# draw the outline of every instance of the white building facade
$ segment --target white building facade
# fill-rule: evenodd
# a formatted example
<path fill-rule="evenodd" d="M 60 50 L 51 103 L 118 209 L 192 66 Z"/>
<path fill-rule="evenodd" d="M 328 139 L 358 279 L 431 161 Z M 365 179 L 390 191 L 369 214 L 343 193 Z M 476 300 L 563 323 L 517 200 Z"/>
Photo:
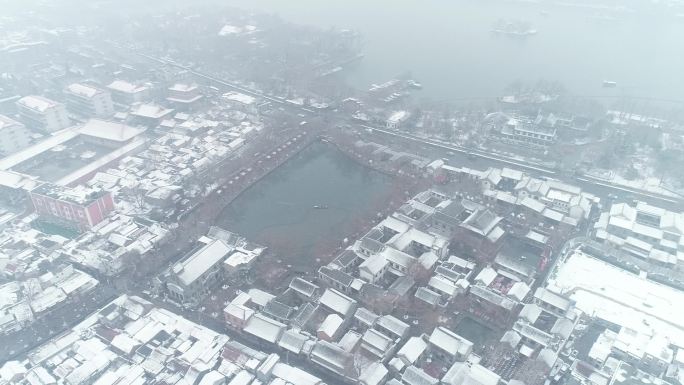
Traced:
<path fill-rule="evenodd" d="M 49 132 L 57 131 L 65 128 L 71 125 L 70 121 L 67 115 L 66 107 L 61 103 L 39 96 L 30 95 L 19 99 L 16 103 L 18 110 L 22 120 L 27 126 Z"/>
<path fill-rule="evenodd" d="M 86 117 L 108 117 L 114 114 L 114 108 L 110 92 L 85 84 L 75 83 L 68 86 L 65 91 L 68 106 L 70 111 L 76 114 Z"/>
<path fill-rule="evenodd" d="M 1 114 L 0 116 L 0 155 L 5 156 L 18 151 L 29 146 L 31 138 L 30 137 L 30 131 L 22 124 Z"/>

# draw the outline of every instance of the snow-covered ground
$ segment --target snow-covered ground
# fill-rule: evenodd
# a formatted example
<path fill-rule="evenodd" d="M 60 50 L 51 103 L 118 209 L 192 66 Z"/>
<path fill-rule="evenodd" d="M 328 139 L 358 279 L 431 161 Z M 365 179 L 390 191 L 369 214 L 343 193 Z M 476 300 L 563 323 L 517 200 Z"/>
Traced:
<path fill-rule="evenodd" d="M 585 176 L 601 180 L 609 184 L 620 186 L 631 189 L 635 189 L 670 197 L 680 197 L 682 194 L 663 187 L 660 178 L 656 177 L 651 177 L 641 178 L 633 180 L 629 180 L 618 174 L 610 170 L 598 169 L 594 169 L 586 172 Z"/>
<path fill-rule="evenodd" d="M 684 292 L 652 281 L 586 255 L 576 250 L 558 269 L 549 282 L 551 289 L 566 294 L 576 301 L 576 306 L 589 315 L 593 315 L 613 323 L 624 326 L 648 336 L 659 335 L 667 338 L 670 342 L 684 347 L 684 309 L 681 305 L 684 301 Z"/>

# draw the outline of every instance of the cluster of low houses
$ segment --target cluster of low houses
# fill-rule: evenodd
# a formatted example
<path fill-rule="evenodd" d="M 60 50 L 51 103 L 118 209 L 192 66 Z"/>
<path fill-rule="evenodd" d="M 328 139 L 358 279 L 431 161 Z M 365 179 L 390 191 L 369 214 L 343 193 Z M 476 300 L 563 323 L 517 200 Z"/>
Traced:
<path fill-rule="evenodd" d="M 671 211 L 642 202 L 637 202 L 635 206 L 624 203 L 617 203 L 612 205 L 608 211 L 603 212 L 594 226 L 596 239 L 610 245 L 620 249 L 638 258 L 668 267 L 684 267 L 684 213 Z"/>
<path fill-rule="evenodd" d="M 120 192 L 120 204 L 126 204 L 132 213 L 147 213 L 150 209 L 167 210 L 173 208 L 183 199 L 195 197 L 206 192 L 199 188 L 192 189 L 193 181 L 197 182 L 212 166 L 230 157 L 239 155 L 243 145 L 261 129 L 261 125 L 256 125 L 249 122 L 230 123 L 214 121 L 200 118 L 192 119 L 186 114 L 175 114 L 181 123 L 153 140 L 146 149 L 136 154 L 125 157 L 114 167 L 102 170 L 94 176 L 93 183 L 101 184 L 111 191 Z"/>
<path fill-rule="evenodd" d="M 335 289 L 328 288 L 324 289 L 306 280 L 295 278 L 285 293 L 276 297 L 257 289 L 242 292 L 225 307 L 224 314 L 229 327 L 242 333 L 253 342 L 309 361 L 339 378 L 367 385 L 375 385 L 388 383 L 409 385 L 436 384 L 442 381 L 449 384 L 499 384 L 499 376 L 478 364 L 479 358 L 473 354 L 473 343 L 444 327 L 437 327 L 430 334 L 414 335 L 410 325 L 391 315 L 379 315 L 360 305 L 357 301 Z M 428 374 L 423 368 L 425 363 L 432 360 L 441 362 L 446 372 Z"/>
<path fill-rule="evenodd" d="M 1 161 L 0 188 L 4 204 L 12 204 L 33 212 L 23 216 L 3 211 L 0 260 L 3 292 L 9 293 L 0 306 L 0 334 L 11 333 L 25 328 L 37 319 L 49 316 L 50 311 L 91 292 L 98 282 L 93 276 L 115 276 L 123 272 L 131 261 L 126 257 L 146 254 L 172 237 L 169 225 L 162 222 L 178 217 L 167 215 L 192 209 L 191 199 L 200 197 L 216 186 L 197 183 L 211 166 L 232 156 L 239 156 L 245 143 L 262 130 L 256 99 L 239 93 L 227 93 L 218 102 L 205 103 L 200 87 L 190 83 L 175 83 L 160 92 L 153 92 L 151 85 L 115 79 L 104 88 L 91 83 L 74 83 L 65 88 L 65 104 L 38 96 L 24 97 L 17 102 L 19 123 L 9 119 L 1 121 L 9 128 L 42 132 L 26 141 L 26 146 L 12 146 L 13 153 Z M 62 154 L 71 151 L 69 146 L 78 146 L 83 153 L 73 153 L 84 165 L 62 178 L 51 181 L 52 175 L 31 174 L 35 165 L 48 169 L 52 158 L 60 156 L 53 163 L 67 162 Z M 90 145 L 103 148 L 103 155 L 87 151 Z M 163 107 L 152 102 L 166 96 Z"/>
<path fill-rule="evenodd" d="M 0 289 L 3 293 L 0 308 L 0 333 L 7 334 L 26 328 L 37 319 L 49 319 L 51 312 L 70 302 L 79 301 L 92 292 L 100 282 L 92 276 L 98 274 L 111 276 L 121 273 L 126 266 L 124 257 L 132 253 L 138 255 L 146 253 L 169 237 L 169 231 L 161 224 L 124 214 L 111 208 L 97 212 L 99 219 L 95 221 L 94 211 L 87 209 L 92 205 L 103 207 L 103 199 L 112 196 L 97 187 L 83 186 L 65 188 L 44 184 L 29 193 L 37 211 L 4 224 L 0 236 L 0 261 L 2 282 Z M 65 233 L 51 234 L 39 230 L 31 223 L 46 220 L 43 226 L 69 219 L 62 214 L 73 215 L 72 220 L 81 220 L 84 230 L 76 237 Z M 43 214 L 43 208 L 49 214 L 53 211 L 58 215 Z"/>
<path fill-rule="evenodd" d="M 25 359 L 5 362 L 0 368 L 0 381 L 4 384 L 53 385 L 64 383 L 74 385 L 127 383 L 225 385 L 269 384 L 315 385 L 338 382 L 340 378 L 358 384 L 425 385 L 448 384 L 499 385 L 502 379 L 480 363 L 480 357 L 473 353 L 473 343 L 444 327 L 437 327 L 429 333 L 414 336 L 409 325 L 390 315 L 380 316 L 358 305 L 356 301 L 333 289 L 323 289 L 300 278 L 291 281 L 289 292 L 306 303 L 317 302 L 316 309 L 300 311 L 289 321 L 285 305 L 277 298 L 255 288 L 241 293 L 226 307 L 225 316 L 229 328 L 240 332 L 250 346 L 194 323 L 138 297 L 121 296 L 71 329 L 47 343 L 31 350 Z M 505 336 L 503 342 L 538 351 L 535 344 L 543 344 L 568 330 L 569 326 L 559 326 L 572 312 L 572 306 L 542 292 L 535 296 L 536 302 L 521 313 L 521 325 Z M 287 323 L 304 322 L 306 317 L 323 319 L 313 333 L 305 327 L 288 327 Z M 321 368 L 314 371 L 303 368 L 305 360 Z M 563 343 L 553 340 L 539 355 Z M 426 370 L 435 362 L 440 362 L 444 370 Z M 549 326 L 554 336 L 545 339 L 544 328 Z M 512 380 L 508 384 L 521 385 L 522 381 Z M 534 333 L 524 328 L 542 328 Z"/>
<path fill-rule="evenodd" d="M 575 228 L 583 221 L 589 220 L 601 199 L 583 190 L 579 187 L 549 178 L 537 178 L 518 170 L 507 168 L 489 168 L 485 170 L 478 170 L 465 167 L 456 167 L 448 165 L 442 160 L 437 160 L 428 166 L 431 171 L 441 179 L 448 180 L 464 184 L 470 183 L 476 187 L 482 195 L 485 202 L 495 205 L 497 209 L 503 212 L 522 214 L 531 221 L 538 222 L 545 222 L 550 226 L 570 228 Z"/>
<path fill-rule="evenodd" d="M 570 301 L 543 288 L 531 291 L 536 271 L 499 251 L 489 263 L 459 257 L 449 253 L 450 239 L 457 234 L 471 233 L 472 242 L 479 245 L 501 242 L 506 233 L 501 218 L 484 206 L 430 189 L 418 194 L 392 215 L 386 218 L 327 265 L 321 267 L 315 279 L 293 278 L 285 291 L 276 295 L 257 288 L 241 289 L 226 304 L 223 314 L 227 326 L 264 350 L 277 350 L 288 356 L 312 363 L 338 378 L 369 385 L 394 384 L 412 385 L 435 384 L 498 384 L 505 379 L 481 363 L 482 358 L 473 352 L 474 344 L 445 326 L 437 326 L 432 330 L 423 330 L 408 319 L 392 315 L 392 306 L 381 313 L 374 305 L 376 300 L 392 302 L 409 296 L 431 309 L 444 312 L 457 296 L 484 299 L 493 308 L 499 308 L 518 319 L 501 340 L 527 359 L 543 361 L 549 368 L 554 366 L 560 350 L 577 323 L 578 315 Z M 170 300 L 195 306 L 215 288 L 226 281 L 234 282 L 237 271 L 248 271 L 261 253 L 244 253 L 245 239 L 218 228 L 212 228 L 189 255 L 170 268 L 159 281 Z"/>
<path fill-rule="evenodd" d="M 218 333 L 150 303 L 138 297 L 124 295 L 118 298 L 71 329 L 47 343 L 32 349 L 25 359 L 8 361 L 0 365 L 0 384 L 47 385 L 67 384 L 72 385 L 156 384 L 179 385 L 247 385 L 251 384 L 286 385 L 318 385 L 324 383 L 319 377 L 289 363 L 284 357 L 249 347 L 223 334 Z"/>
<path fill-rule="evenodd" d="M 527 357 L 534 357 L 545 363 L 549 368 L 553 368 L 556 363 L 563 348 L 578 324 L 582 313 L 576 309 L 573 302 L 566 297 L 544 287 L 538 287 L 530 301 L 524 304 L 512 328 L 503 335 L 501 342 L 507 344 L 521 354 Z"/>
<path fill-rule="evenodd" d="M 263 126 L 258 116 L 257 100 L 250 96 L 233 92 L 224 95 L 216 101 L 195 106 L 202 98 L 197 85 L 177 83 L 170 87 L 167 102 L 177 106 L 182 100 L 190 100 L 193 107 L 174 109 L 141 103 L 149 98 L 145 96 L 138 96 L 139 88 L 120 80 L 122 96 L 117 99 L 135 109 L 129 114 L 121 114 L 117 118 L 148 127 L 152 137 L 148 146 L 143 150 L 123 158 L 113 167 L 101 170 L 93 179 L 113 191 L 121 192 L 119 197 L 121 205 L 126 205 L 129 210 L 138 214 L 146 213 L 152 208 L 173 214 L 179 202 L 187 198 L 193 198 L 208 192 L 192 183 L 201 179 L 212 166 L 229 158 L 239 156 L 244 145 L 261 131 Z"/>
<path fill-rule="evenodd" d="M 115 276 L 123 272 L 133 260 L 126 260 L 126 256 L 137 256 L 146 254 L 165 242 L 172 236 L 166 226 L 161 223 L 130 215 L 114 212 L 93 228 L 65 244 L 62 251 L 72 262 L 105 276 Z"/>
<path fill-rule="evenodd" d="M 0 335 L 12 334 L 28 327 L 37 319 L 49 317 L 50 313 L 60 307 L 76 303 L 90 293 L 99 283 L 96 279 L 84 272 L 75 268 L 65 260 L 53 266 L 50 271 L 38 270 L 33 274 L 9 281 L 0 285 Z M 6 271 L 3 275 L 17 274 L 18 272 Z M 28 262 L 29 255 L 25 255 L 26 259 L 22 259 L 21 262 Z M 49 263 L 44 258 L 42 262 Z"/>
<path fill-rule="evenodd" d="M 485 206 L 445 195 L 437 190 L 428 190 L 415 196 L 391 216 L 386 218 L 327 265 L 322 267 L 314 279 L 294 278 L 285 292 L 276 295 L 256 288 L 241 291 L 223 308 L 226 325 L 260 346 L 295 356 L 324 369 L 340 378 L 365 384 L 413 385 L 418 384 L 520 384 L 524 382 L 511 378 L 511 367 L 497 367 L 496 362 L 474 353 L 474 344 L 444 325 L 428 330 L 397 313 L 394 305 L 399 298 L 411 297 L 426 304 L 427 308 L 446 311 L 456 297 L 464 296 L 485 307 L 508 315 L 508 327 L 499 342 L 521 361 L 535 361 L 541 364 L 541 376 L 557 383 L 586 380 L 582 373 L 585 361 L 577 360 L 572 349 L 574 341 L 581 336 L 591 318 L 576 307 L 575 302 L 555 288 L 535 285 L 537 270 L 506 249 L 496 249 L 492 260 L 485 262 L 451 255 L 449 247 L 451 238 L 471 231 L 482 243 L 495 228 L 501 228 L 501 238 L 507 238 L 504 221 Z M 656 383 L 667 384 L 660 378 L 666 370 L 674 372 L 676 350 L 667 349 L 672 359 L 640 359 L 632 362 L 619 352 L 624 346 L 615 342 L 618 335 L 609 328 L 594 342 L 589 357 L 610 357 L 611 365 Z M 375 307 L 374 299 L 391 302 L 391 307 Z M 604 377 L 596 374 L 592 384 L 608 384 Z M 453 203 L 458 203 L 456 210 L 448 210 Z M 446 217 L 441 215 L 445 211 L 456 215 Z M 658 370 L 648 369 L 655 364 Z"/>

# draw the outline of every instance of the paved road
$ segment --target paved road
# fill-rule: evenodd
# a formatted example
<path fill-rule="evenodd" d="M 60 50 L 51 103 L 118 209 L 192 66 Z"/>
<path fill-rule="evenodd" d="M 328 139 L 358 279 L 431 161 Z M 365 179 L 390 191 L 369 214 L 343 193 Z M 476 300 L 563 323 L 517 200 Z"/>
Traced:
<path fill-rule="evenodd" d="M 554 169 L 527 161 L 499 154 L 478 149 L 472 149 L 417 136 L 402 132 L 388 130 L 382 127 L 371 126 L 362 123 L 359 127 L 373 130 L 374 132 L 429 146 L 443 151 L 443 158 L 448 158 L 451 164 L 479 169 L 484 169 L 490 166 L 503 167 L 513 167 L 525 170 L 533 174 L 556 178 L 570 184 L 576 185 L 604 200 L 614 194 L 621 196 L 630 195 L 640 200 L 673 210 L 680 210 L 684 202 L 684 197 L 670 197 L 624 186 L 619 186 L 581 176 L 571 175 L 561 175 Z M 141 56 L 164 65 L 172 65 L 188 71 L 196 76 L 246 94 L 264 99 L 281 106 L 293 113 L 309 116 L 319 115 L 330 121 L 347 122 L 349 118 L 343 114 L 327 110 L 317 111 L 307 107 L 296 104 L 279 97 L 267 95 L 260 91 L 226 81 L 217 77 L 171 61 L 158 58 L 142 53 L 134 52 Z"/>
<path fill-rule="evenodd" d="M 667 197 L 626 187 L 616 186 L 600 181 L 594 181 L 583 176 L 567 175 L 561 175 L 557 171 L 520 160 L 510 158 L 496 154 L 489 154 L 479 151 L 472 151 L 456 145 L 447 144 L 401 132 L 387 130 L 365 125 L 359 125 L 363 128 L 371 130 L 375 133 L 403 140 L 415 142 L 424 147 L 429 147 L 433 150 L 428 151 L 433 157 L 447 159 L 449 164 L 483 170 L 489 167 L 512 167 L 524 170 L 534 175 L 552 178 L 580 187 L 585 191 L 600 197 L 603 203 L 614 194 L 621 196 L 631 196 L 636 199 L 671 210 L 680 211 L 684 202 L 683 198 Z"/>

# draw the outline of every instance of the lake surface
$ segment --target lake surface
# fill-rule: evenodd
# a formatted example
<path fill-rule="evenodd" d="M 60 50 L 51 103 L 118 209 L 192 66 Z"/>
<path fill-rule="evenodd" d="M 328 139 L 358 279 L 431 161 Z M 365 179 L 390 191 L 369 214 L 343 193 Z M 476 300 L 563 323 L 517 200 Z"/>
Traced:
<path fill-rule="evenodd" d="M 647 0 L 603 1 L 589 1 L 590 7 L 570 6 L 583 0 L 554 1 L 436 0 L 227 0 L 220 3 L 247 9 L 276 13 L 288 21 L 325 28 L 334 27 L 358 30 L 363 36 L 365 58 L 347 76 L 351 84 L 363 89 L 372 83 L 381 83 L 405 71 L 411 71 L 414 77 L 425 85 L 422 95 L 437 100 L 454 100 L 498 96 L 508 86 L 516 80 L 535 82 L 541 79 L 560 82 L 574 95 L 604 97 L 608 100 L 622 95 L 684 100 L 684 78 L 681 71 L 684 66 L 684 10 L 648 4 Z M 499 19 L 516 19 L 529 22 L 539 31 L 537 35 L 522 39 L 496 35 L 490 31 Z M 617 81 L 618 87 L 609 90 L 602 87 L 603 80 Z M 601 3 L 626 9 L 600 9 Z"/>
<path fill-rule="evenodd" d="M 395 191 L 402 191 L 393 178 L 360 165 L 332 146 L 317 141 L 245 191 L 224 210 L 217 221 L 218 225 L 247 237 L 252 240 L 269 246 L 288 263 L 299 268 L 311 269 L 316 261 L 323 253 L 342 245 L 343 238 L 359 229 L 380 211 L 386 208 Z M 316 210 L 315 205 L 328 207 Z"/>

